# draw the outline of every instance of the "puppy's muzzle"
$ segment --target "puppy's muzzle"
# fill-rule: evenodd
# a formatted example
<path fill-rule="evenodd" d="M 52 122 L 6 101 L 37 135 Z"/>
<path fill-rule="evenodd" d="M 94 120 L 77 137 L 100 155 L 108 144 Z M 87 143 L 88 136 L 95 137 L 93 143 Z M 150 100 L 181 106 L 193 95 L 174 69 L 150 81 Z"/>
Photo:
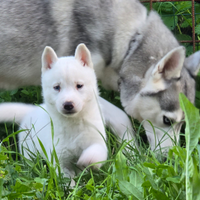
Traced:
<path fill-rule="evenodd" d="M 74 106 L 73 102 L 66 102 L 63 104 L 64 112 L 67 114 L 74 113 Z"/>

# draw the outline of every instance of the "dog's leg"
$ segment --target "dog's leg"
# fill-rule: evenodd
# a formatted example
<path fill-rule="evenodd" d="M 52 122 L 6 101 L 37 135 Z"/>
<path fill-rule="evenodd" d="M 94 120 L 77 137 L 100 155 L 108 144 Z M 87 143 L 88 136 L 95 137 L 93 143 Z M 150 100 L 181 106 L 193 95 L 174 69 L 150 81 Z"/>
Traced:
<path fill-rule="evenodd" d="M 96 143 L 94 144 L 93 144 L 83 151 L 77 163 L 77 165 L 81 167 L 85 167 L 89 166 L 89 165 L 94 163 L 101 162 L 105 161 L 107 158 L 107 149 L 105 143 L 104 144 L 100 144 Z M 93 166 L 93 168 L 100 168 L 102 165 L 102 163 L 98 163 Z"/>
<path fill-rule="evenodd" d="M 111 67 L 107 67 L 103 69 L 103 77 L 101 78 L 102 84 L 102 85 L 104 88 L 116 91 L 118 91 L 118 84 L 119 76 L 117 72 L 112 68 Z"/>
<path fill-rule="evenodd" d="M 62 170 L 64 174 L 64 176 L 70 178 L 71 180 L 70 186 L 73 187 L 74 187 L 76 183 L 75 182 L 73 179 L 75 175 L 75 172 L 66 168 L 62 168 Z"/>
<path fill-rule="evenodd" d="M 65 160 L 67 159 L 66 157 L 64 161 L 62 157 L 62 159 L 59 159 L 61 170 L 62 173 L 64 173 L 64 177 L 66 177 L 70 179 L 71 179 L 71 181 L 70 186 L 73 187 L 74 187 L 76 183 L 75 182 L 73 179 L 75 176 L 75 171 L 73 167 L 75 166 L 70 165 L 72 164 Z M 57 173 L 58 175 L 58 171 L 57 169 Z"/>
<path fill-rule="evenodd" d="M 107 126 L 112 129 L 113 132 L 123 140 L 126 140 L 127 142 L 131 140 L 134 140 L 135 136 L 130 119 L 129 118 L 126 114 L 125 112 L 124 112 L 120 109 L 107 101 L 100 97 L 99 96 L 99 100 L 102 113 L 104 119 Z"/>
<path fill-rule="evenodd" d="M 113 68 L 109 67 L 105 67 L 106 65 L 104 60 L 101 55 L 93 53 L 92 55 L 92 59 L 94 66 L 95 73 L 97 77 L 98 80 L 101 80 L 102 84 L 103 87 L 107 89 L 118 91 L 118 84 L 119 76 L 118 74 Z"/>

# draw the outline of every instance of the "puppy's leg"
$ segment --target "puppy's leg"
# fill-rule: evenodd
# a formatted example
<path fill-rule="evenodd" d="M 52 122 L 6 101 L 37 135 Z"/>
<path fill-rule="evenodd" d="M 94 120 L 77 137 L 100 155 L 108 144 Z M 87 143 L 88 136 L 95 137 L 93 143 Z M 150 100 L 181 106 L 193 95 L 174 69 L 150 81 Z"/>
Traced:
<path fill-rule="evenodd" d="M 134 140 L 135 136 L 135 134 L 133 130 L 131 122 L 129 118 L 126 114 L 126 113 L 114 105 L 110 103 L 104 99 L 100 97 L 99 96 L 99 100 L 102 113 L 104 119 L 107 126 L 112 129 L 113 132 L 117 135 L 123 140 L 128 140 L 126 141 Z"/>
<path fill-rule="evenodd" d="M 106 65 L 104 60 L 100 54 L 94 53 L 92 53 L 92 59 L 94 66 L 95 72 L 98 80 L 101 80 L 102 84 L 102 85 L 104 88 L 116 91 L 118 90 L 118 83 L 117 83 L 119 79 L 119 75 L 118 74 L 113 68 L 109 67 L 105 67 Z"/>
<path fill-rule="evenodd" d="M 94 144 L 93 144 L 83 151 L 77 163 L 78 166 L 82 166 L 86 167 L 91 164 L 104 161 L 107 159 L 107 149 L 105 144 L 100 144 L 96 143 Z M 94 168 L 100 168 L 102 165 L 102 163 L 99 163 L 95 165 Z"/>
<path fill-rule="evenodd" d="M 106 67 L 106 69 L 105 67 L 103 71 L 103 75 L 102 79 L 99 79 L 102 81 L 102 85 L 104 88 L 116 91 L 118 91 L 118 84 L 119 76 L 117 72 L 112 68 L 110 67 Z"/>
<path fill-rule="evenodd" d="M 73 179 L 75 176 L 75 171 L 68 169 L 69 166 L 67 164 L 67 168 L 64 164 L 64 162 L 63 164 L 61 160 L 60 165 L 61 163 L 61 170 L 64 174 L 64 177 L 70 178 L 71 180 L 70 186 L 73 187 L 74 187 L 76 183 L 75 182 Z"/>

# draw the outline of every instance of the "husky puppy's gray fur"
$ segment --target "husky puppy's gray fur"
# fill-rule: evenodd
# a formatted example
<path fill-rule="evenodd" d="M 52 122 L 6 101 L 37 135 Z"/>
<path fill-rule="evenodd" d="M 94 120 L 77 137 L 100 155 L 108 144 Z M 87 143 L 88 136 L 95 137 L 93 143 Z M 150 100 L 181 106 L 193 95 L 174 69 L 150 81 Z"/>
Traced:
<path fill-rule="evenodd" d="M 185 59 L 185 51 L 184 47 L 181 47 L 173 35 L 162 22 L 159 16 L 154 12 L 150 12 L 145 24 L 140 33 L 142 36 L 142 42 L 136 48 L 131 46 L 128 54 L 124 60 L 120 72 L 120 91 L 121 101 L 127 113 L 141 122 L 143 122 L 147 137 L 152 149 L 165 148 L 172 146 L 174 142 L 178 141 L 181 124 L 184 116 L 179 104 L 179 93 L 182 92 L 188 97 L 190 101 L 194 103 L 195 93 L 195 82 L 194 78 L 199 70 L 200 64 L 200 52 L 197 52 L 188 58 Z M 146 120 L 149 120 L 154 126 L 154 130 L 150 123 Z"/>
<path fill-rule="evenodd" d="M 120 0 L 94 0 L 13 0 L 7 0 L 0 3 L 0 88 L 5 89 L 10 89 L 25 85 L 40 85 L 40 56 L 44 46 L 51 45 L 59 55 L 72 55 L 76 47 L 80 43 L 85 43 L 91 52 L 93 62 L 97 78 L 101 80 L 104 87 L 110 89 L 117 90 L 119 77 L 120 75 L 120 88 L 121 102 L 128 114 L 142 122 L 143 120 L 150 120 L 156 127 L 155 137 L 152 129 L 146 121 L 143 123 L 152 149 L 155 149 L 160 142 L 162 147 L 167 147 L 172 145 L 170 137 L 160 130 L 169 131 L 171 122 L 176 124 L 174 127 L 175 131 L 169 133 L 172 136 L 174 132 L 178 134 L 180 127 L 180 121 L 184 117 L 179 105 L 178 98 L 179 92 L 183 92 L 193 103 L 195 95 L 195 82 L 193 78 L 197 73 L 199 68 L 199 52 L 185 60 L 185 53 L 184 48 L 180 47 L 176 39 L 163 23 L 158 15 L 152 11 L 148 14 L 146 8 L 137 0 L 128 0 L 124 1 Z"/>

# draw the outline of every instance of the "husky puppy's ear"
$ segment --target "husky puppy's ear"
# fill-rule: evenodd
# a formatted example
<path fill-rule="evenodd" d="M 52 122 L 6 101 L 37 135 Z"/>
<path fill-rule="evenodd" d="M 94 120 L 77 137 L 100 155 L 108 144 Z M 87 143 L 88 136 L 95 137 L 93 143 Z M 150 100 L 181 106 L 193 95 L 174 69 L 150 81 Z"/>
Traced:
<path fill-rule="evenodd" d="M 75 59 L 79 60 L 83 66 L 87 66 L 91 68 L 93 68 L 93 65 L 90 52 L 86 46 L 86 45 L 82 43 L 78 45 L 75 51 Z"/>
<path fill-rule="evenodd" d="M 155 81 L 158 81 L 163 78 L 167 80 L 175 79 L 180 77 L 180 75 L 183 65 L 185 57 L 185 48 L 181 46 L 182 47 L 178 47 L 172 50 L 163 57 L 158 63 L 153 70 L 152 75 Z"/>
<path fill-rule="evenodd" d="M 165 90 L 165 89 L 170 85 L 168 84 L 172 82 L 168 80 L 175 80 L 179 78 L 180 78 L 180 74 L 182 69 L 185 57 L 185 48 L 181 46 L 172 50 L 163 57 L 156 65 L 153 69 L 150 76 L 149 75 L 148 80 L 145 85 L 145 86 L 141 91 L 144 96 L 147 93 L 157 93 L 157 92 Z"/>
<path fill-rule="evenodd" d="M 200 51 L 198 51 L 196 52 L 188 57 L 188 58 L 185 59 L 184 65 L 189 72 L 192 76 L 196 76 L 200 68 Z"/>
<path fill-rule="evenodd" d="M 58 59 L 58 58 L 55 52 L 51 47 L 47 46 L 46 46 L 43 52 L 42 57 L 42 73 L 49 69 L 51 69 L 53 63 L 55 63 Z"/>

